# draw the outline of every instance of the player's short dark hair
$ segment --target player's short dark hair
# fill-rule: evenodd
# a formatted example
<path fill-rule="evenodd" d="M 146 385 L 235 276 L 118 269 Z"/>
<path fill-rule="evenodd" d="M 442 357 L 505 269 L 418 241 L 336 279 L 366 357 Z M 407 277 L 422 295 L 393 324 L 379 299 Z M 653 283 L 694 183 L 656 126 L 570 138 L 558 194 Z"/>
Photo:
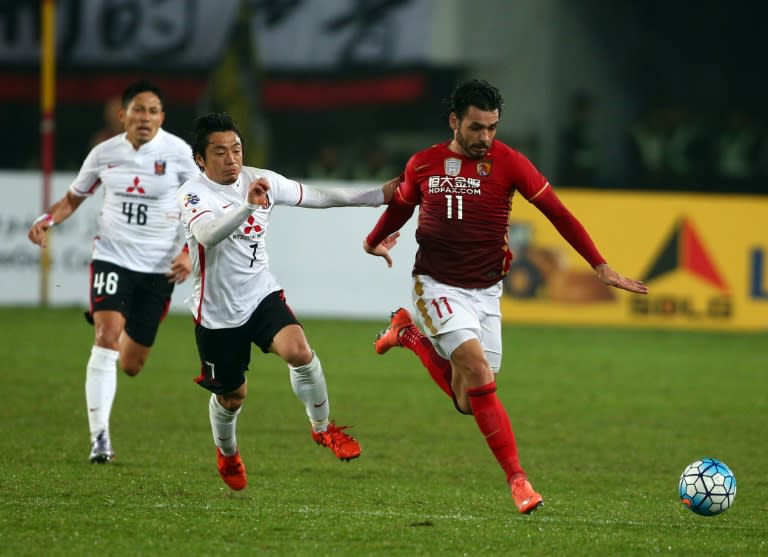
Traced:
<path fill-rule="evenodd" d="M 190 142 L 194 156 L 198 154 L 204 159 L 205 157 L 205 150 L 209 142 L 210 135 L 215 132 L 220 132 L 233 131 L 239 136 L 242 145 L 243 139 L 236 123 L 231 116 L 226 113 L 222 112 L 220 113 L 211 113 L 198 117 L 194 122 L 193 129 L 191 135 Z"/>
<path fill-rule="evenodd" d="M 160 101 L 161 104 L 164 108 L 165 102 L 164 97 L 159 87 L 147 80 L 141 80 L 131 84 L 123 91 L 121 99 L 122 107 L 125 109 L 132 100 L 139 94 L 145 92 L 150 92 L 156 95 Z"/>
<path fill-rule="evenodd" d="M 447 114 L 455 113 L 459 119 L 463 118 L 470 106 L 474 106 L 484 111 L 489 111 L 498 110 L 499 115 L 501 115 L 504 103 L 503 99 L 498 89 L 484 80 L 474 79 L 463 82 L 457 85 L 445 102 Z"/>

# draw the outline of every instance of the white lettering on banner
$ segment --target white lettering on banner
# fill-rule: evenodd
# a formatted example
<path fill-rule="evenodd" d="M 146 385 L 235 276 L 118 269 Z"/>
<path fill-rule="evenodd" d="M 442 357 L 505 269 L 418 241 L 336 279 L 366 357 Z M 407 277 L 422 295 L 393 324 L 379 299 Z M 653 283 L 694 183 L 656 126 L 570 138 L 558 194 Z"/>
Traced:
<path fill-rule="evenodd" d="M 171 66 L 175 69 L 208 68 L 216 61 L 235 21 L 240 4 L 239 0 L 218 0 L 214 2 L 202 2 L 195 0 L 58 0 L 56 9 L 57 27 L 57 60 L 73 67 L 110 65 L 110 69 L 139 66 L 145 69 L 162 69 Z M 40 2 L 11 2 L 9 7 L 0 8 L 0 63 L 19 65 L 39 64 L 40 48 Z"/>
<path fill-rule="evenodd" d="M 424 23 L 432 21 L 437 7 L 434 0 L 378 0 L 374 2 L 364 2 L 357 0 L 316 0 L 312 1 L 258 1 L 252 21 L 252 32 L 257 41 L 258 56 L 267 69 L 296 70 L 301 69 L 326 70 L 345 65 L 364 64 L 379 64 L 383 70 L 388 65 L 402 65 L 410 63 L 430 62 L 430 26 Z"/>

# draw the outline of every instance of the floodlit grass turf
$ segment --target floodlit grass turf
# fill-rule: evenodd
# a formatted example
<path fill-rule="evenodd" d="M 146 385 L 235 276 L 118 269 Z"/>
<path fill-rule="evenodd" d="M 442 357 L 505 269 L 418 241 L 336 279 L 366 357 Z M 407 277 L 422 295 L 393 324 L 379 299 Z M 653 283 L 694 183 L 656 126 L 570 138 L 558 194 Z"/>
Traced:
<path fill-rule="evenodd" d="M 519 555 L 544 556 L 668 555 L 747 556 L 768 554 L 768 495 L 766 433 L 768 409 L 765 335 L 528 327 L 506 327 L 504 363 L 499 390 L 516 430 L 523 463 L 546 506 L 529 517 L 516 513 L 500 470 L 470 417 L 459 416 L 410 352 L 398 349 L 377 357 L 371 339 L 387 322 L 304 320 L 309 339 L 323 361 L 331 393 L 332 415 L 363 443 L 363 456 L 346 464 L 312 442 L 302 407 L 291 392 L 285 365 L 255 349 L 249 377 L 250 393 L 239 420 L 238 437 L 251 485 L 244 492 L 232 493 L 218 477 L 207 414 L 207 393 L 192 382 L 198 368 L 190 318 L 172 314 L 163 326 L 148 365 L 136 379 L 120 374 L 111 432 L 118 460 L 108 465 L 90 465 L 84 398 L 84 368 L 93 334 L 77 310 L 0 309 L 4 396 L 0 405 L 0 555 L 5 556 L 262 556 L 318 556 Z M 738 479 L 735 506 L 720 517 L 704 518 L 687 511 L 677 500 L 677 478 L 688 463 L 706 454 L 726 461 Z"/>

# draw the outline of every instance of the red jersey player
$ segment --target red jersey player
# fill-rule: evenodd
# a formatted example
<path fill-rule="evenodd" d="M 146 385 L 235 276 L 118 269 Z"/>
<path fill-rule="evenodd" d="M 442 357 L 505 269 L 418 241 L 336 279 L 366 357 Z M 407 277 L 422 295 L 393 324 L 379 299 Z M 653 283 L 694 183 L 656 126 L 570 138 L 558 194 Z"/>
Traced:
<path fill-rule="evenodd" d="M 414 154 L 408 162 L 400 185 L 388 207 L 362 245 L 368 253 L 386 258 L 388 266 L 392 263 L 389 249 L 395 245 L 399 228 L 411 217 L 416 206 L 420 205 L 416 235 L 418 246 L 412 277 L 412 301 L 424 333 L 416 327 L 407 309 L 401 308 L 393 312 L 390 325 L 376 340 L 376 351 L 381 354 L 398 345 L 415 351 L 437 385 L 452 398 L 459 413 L 471 414 L 504 472 L 515 503 L 521 513 L 530 513 L 544 502 L 521 467 L 510 420 L 496 393 L 495 373 L 500 370 L 502 349 L 500 300 L 502 283 L 512 257 L 507 240 L 508 220 L 515 191 L 537 207 L 590 265 L 605 284 L 637 293 L 648 293 L 645 284 L 620 275 L 608 265 L 581 224 L 561 202 L 549 183 L 526 157 L 495 138 L 503 104 L 499 91 L 485 81 L 471 80 L 457 86 L 449 99 L 449 122 L 454 138 Z"/>

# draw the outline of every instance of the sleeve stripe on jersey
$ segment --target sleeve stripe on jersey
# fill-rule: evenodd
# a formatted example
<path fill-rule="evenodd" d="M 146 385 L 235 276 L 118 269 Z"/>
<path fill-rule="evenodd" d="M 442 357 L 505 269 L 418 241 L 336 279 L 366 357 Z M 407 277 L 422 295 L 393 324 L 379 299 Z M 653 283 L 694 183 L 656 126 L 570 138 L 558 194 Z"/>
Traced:
<path fill-rule="evenodd" d="M 530 198 L 529 197 L 528 201 L 531 202 L 541 195 L 550 185 L 547 181 L 544 186 L 534 195 Z"/>
<path fill-rule="evenodd" d="M 199 302 L 195 316 L 195 323 L 199 325 L 202 321 L 202 308 L 205 292 L 206 266 L 205 251 L 202 245 L 198 244 L 197 248 L 201 279 L 200 294 Z"/>
<path fill-rule="evenodd" d="M 299 194 L 299 199 L 296 205 L 301 205 L 302 199 L 303 201 L 304 188 L 303 184 L 299 182 L 297 182 L 300 191 Z"/>
<path fill-rule="evenodd" d="M 402 202 L 404 204 L 411 206 L 415 206 L 417 203 L 405 199 L 402 193 L 398 187 L 395 191 L 394 195 L 397 196 L 398 200 Z"/>
<path fill-rule="evenodd" d="M 83 191 L 75 189 L 75 192 L 78 194 L 87 195 L 91 195 L 98 187 L 101 183 L 102 182 L 101 178 L 97 178 L 87 189 Z"/>
<path fill-rule="evenodd" d="M 196 220 L 196 219 L 205 214 L 212 212 L 209 210 L 205 210 L 191 218 L 189 222 L 190 222 L 190 224 Z"/>

